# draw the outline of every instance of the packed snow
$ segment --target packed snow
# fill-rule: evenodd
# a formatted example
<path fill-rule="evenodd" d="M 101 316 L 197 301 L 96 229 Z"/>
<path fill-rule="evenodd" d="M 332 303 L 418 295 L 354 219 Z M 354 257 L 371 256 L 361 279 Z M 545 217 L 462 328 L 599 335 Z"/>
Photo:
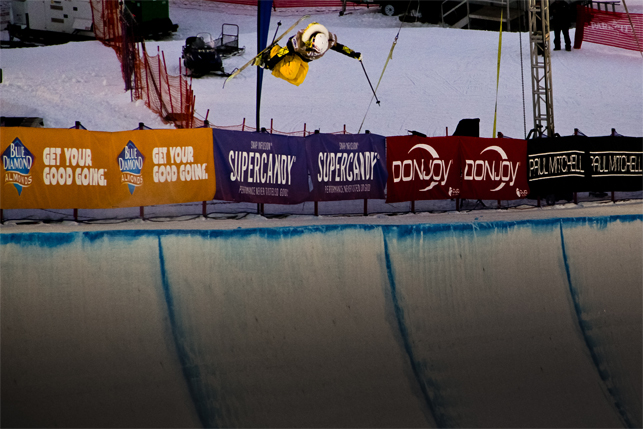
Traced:
<path fill-rule="evenodd" d="M 269 38 L 285 29 L 305 13 L 312 16 L 307 22 L 320 22 L 337 35 L 339 42 L 361 53 L 367 76 L 358 61 L 332 51 L 311 64 L 306 81 L 298 87 L 264 73 L 259 126 L 287 133 L 316 130 L 329 133 L 345 130 L 349 133 L 368 131 L 385 136 L 406 135 L 411 129 L 433 137 L 452 133 L 462 118 L 480 118 L 480 137 L 492 137 L 496 96 L 499 32 L 443 28 L 437 25 L 404 22 L 380 13 L 376 8 L 349 4 L 346 15 L 340 17 L 338 8 L 280 8 L 272 12 Z M 118 60 L 113 50 L 94 40 L 39 48 L 3 49 L 0 57 L 3 79 L 0 90 L 2 116 L 42 117 L 48 128 L 71 128 L 77 120 L 90 131 L 118 131 L 136 129 L 141 122 L 152 128 L 171 128 L 140 101 L 132 101 L 130 93 L 125 91 Z M 551 52 L 554 103 L 555 131 L 561 135 L 572 135 L 575 128 L 589 136 L 609 135 L 613 128 L 622 135 L 643 136 L 643 57 L 641 53 L 585 42 L 580 50 Z M 256 52 L 256 7 L 201 0 L 171 0 L 169 17 L 179 25 L 178 31 L 164 40 L 145 42 L 148 53 L 164 52 L 170 74 L 178 75 L 185 38 L 207 31 L 215 38 L 221 34 L 223 23 L 239 25 L 239 45 L 245 47 L 244 54 L 224 59 L 225 70 L 229 72 L 249 61 Z M 497 104 L 497 131 L 509 137 L 524 138 L 533 125 L 528 33 L 503 31 Z M 220 127 L 240 125 L 256 126 L 256 68 L 250 67 L 223 87 L 224 78 L 212 75 L 192 80 L 198 117 Z M 320 205 L 320 212 L 361 214 L 363 201 Z M 266 207 L 266 213 L 312 214 L 312 202 L 294 207 Z M 416 203 L 416 210 L 455 210 L 453 201 Z M 382 212 L 409 211 L 409 204 L 391 205 L 373 201 L 368 210 Z M 628 0 L 627 5 L 631 13 L 643 13 L 643 0 Z M 137 207 L 128 214 L 88 214 L 88 219 L 114 216 L 137 217 Z M 225 211 L 254 211 L 256 205 L 226 205 Z M 511 202 L 511 206 L 535 206 L 533 199 Z M 367 77 L 376 89 L 380 105 L 376 104 Z M 18 217 L 17 211 L 5 211 L 5 219 Z M 382 71 L 397 37 L 397 42 L 387 67 Z M 479 202 L 471 202 L 469 209 L 483 208 Z M 199 202 L 189 212 L 201 214 Z M 632 195 L 640 200 L 641 192 Z"/>

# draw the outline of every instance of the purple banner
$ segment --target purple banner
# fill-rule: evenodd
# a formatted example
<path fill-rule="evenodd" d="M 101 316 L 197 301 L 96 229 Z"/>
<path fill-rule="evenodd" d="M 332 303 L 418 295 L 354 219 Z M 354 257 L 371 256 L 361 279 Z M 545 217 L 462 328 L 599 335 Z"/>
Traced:
<path fill-rule="evenodd" d="M 306 147 L 303 137 L 282 136 L 265 133 L 234 131 L 213 129 L 213 136 L 216 185 L 215 199 L 230 201 L 275 204 L 296 204 L 309 200 L 310 195 L 307 176 Z"/>
<path fill-rule="evenodd" d="M 331 201 L 357 199 L 385 199 L 385 187 L 387 179 L 385 137 L 373 134 L 315 134 L 305 138 L 308 157 L 308 166 L 313 186 L 311 193 L 311 199 L 317 201 Z"/>

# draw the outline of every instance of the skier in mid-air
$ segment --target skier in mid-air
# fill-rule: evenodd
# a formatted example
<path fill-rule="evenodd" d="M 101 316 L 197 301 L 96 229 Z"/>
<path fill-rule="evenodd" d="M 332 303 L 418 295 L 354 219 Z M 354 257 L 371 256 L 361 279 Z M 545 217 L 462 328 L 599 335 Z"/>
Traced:
<path fill-rule="evenodd" d="M 320 58 L 330 49 L 361 61 L 361 54 L 337 42 L 337 38 L 335 34 L 329 32 L 326 27 L 318 23 L 314 22 L 299 31 L 289 39 L 285 47 L 281 47 L 277 44 L 271 49 L 256 59 L 254 65 L 270 70 L 275 77 L 279 77 L 297 86 L 303 82 L 307 74 L 309 62 Z"/>

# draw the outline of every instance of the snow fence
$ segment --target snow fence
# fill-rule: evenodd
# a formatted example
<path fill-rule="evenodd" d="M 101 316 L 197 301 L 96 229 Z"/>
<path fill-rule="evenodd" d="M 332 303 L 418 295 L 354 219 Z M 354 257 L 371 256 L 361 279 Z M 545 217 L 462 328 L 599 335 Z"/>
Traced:
<path fill-rule="evenodd" d="M 220 230 L 119 230 L 34 233 L 3 231 L 0 235 L 2 321 L 2 426 L 165 427 L 199 426 L 216 427 L 452 427 L 641 427 L 642 331 L 642 245 L 643 215 L 462 224 L 346 225 Z"/>

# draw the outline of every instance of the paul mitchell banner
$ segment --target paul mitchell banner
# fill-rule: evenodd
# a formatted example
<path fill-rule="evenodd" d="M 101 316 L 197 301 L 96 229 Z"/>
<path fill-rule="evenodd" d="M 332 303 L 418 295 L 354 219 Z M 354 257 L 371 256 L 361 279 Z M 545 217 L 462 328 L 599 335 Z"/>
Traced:
<path fill-rule="evenodd" d="M 643 171 L 642 167 L 643 149 L 643 138 L 616 136 L 590 137 L 587 147 L 589 158 L 590 182 L 588 186 L 593 191 L 637 191 L 643 189 Z"/>
<path fill-rule="evenodd" d="M 360 199 L 385 199 L 385 188 L 387 177 L 385 159 L 385 137 L 373 134 L 338 135 L 326 134 L 315 134 L 305 138 L 308 157 L 308 166 L 313 187 L 311 194 L 311 199 L 317 201 L 330 201 Z"/>
<path fill-rule="evenodd" d="M 460 194 L 460 162 L 458 137 L 437 137 L 429 138 L 412 135 L 406 136 L 387 137 L 387 165 L 388 169 L 387 194 L 386 202 L 398 202 L 418 200 L 445 199 L 458 198 Z"/>
<path fill-rule="evenodd" d="M 590 191 L 586 178 L 589 174 L 589 160 L 586 151 L 589 141 L 587 137 L 579 136 L 570 136 L 566 137 L 532 139 L 527 141 L 528 164 L 527 174 L 531 194 L 543 196 L 548 194 L 581 191 Z"/>
<path fill-rule="evenodd" d="M 486 199 L 511 200 L 525 198 L 529 193 L 529 187 L 527 181 L 527 145 L 526 140 L 502 138 L 486 138 L 460 137 L 460 145 L 462 176 L 462 183 L 461 198 L 468 199 Z"/>
<path fill-rule="evenodd" d="M 622 191 L 635 191 L 643 189 L 643 139 L 639 137 L 610 136 L 599 137 L 569 136 L 557 138 L 529 140 L 528 144 L 529 174 L 529 183 L 531 191 L 537 195 L 565 192 Z"/>
<path fill-rule="evenodd" d="M 309 191 L 307 175 L 306 146 L 303 137 L 282 136 L 264 133 L 235 131 L 212 129 L 213 137 L 215 168 L 217 179 L 216 199 L 230 201 L 275 204 L 296 204 L 309 200 Z"/>

